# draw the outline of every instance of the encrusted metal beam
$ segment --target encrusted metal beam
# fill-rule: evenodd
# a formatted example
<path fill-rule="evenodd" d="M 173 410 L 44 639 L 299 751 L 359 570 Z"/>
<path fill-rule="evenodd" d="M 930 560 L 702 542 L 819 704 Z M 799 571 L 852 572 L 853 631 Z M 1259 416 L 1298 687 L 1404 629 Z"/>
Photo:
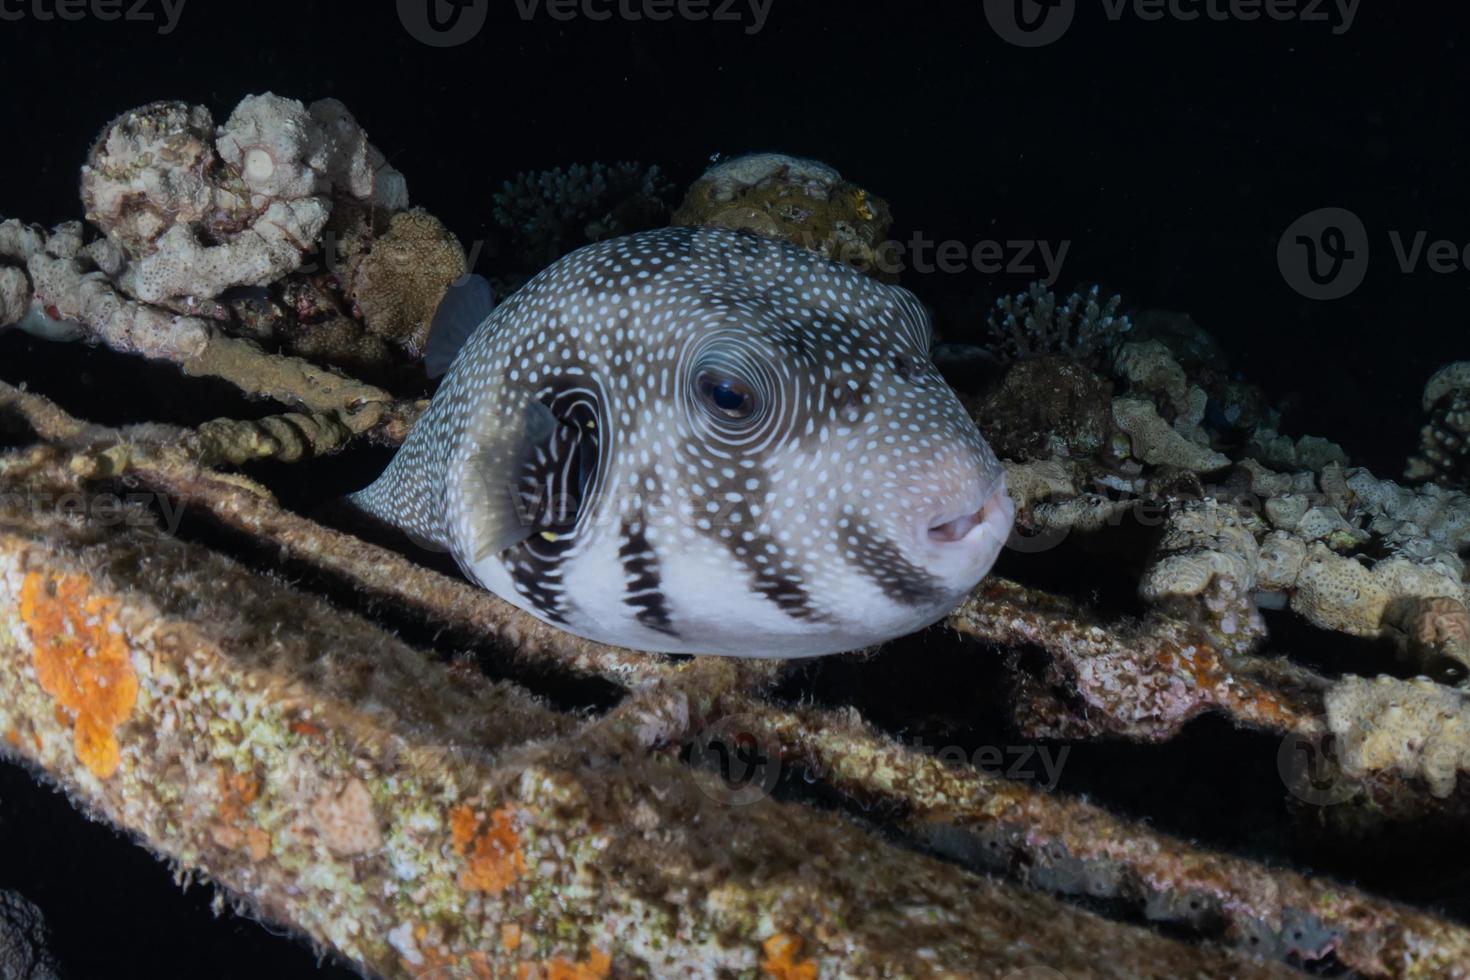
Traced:
<path fill-rule="evenodd" d="M 677 742 L 710 686 L 749 687 L 729 665 L 681 667 L 599 720 L 557 712 L 517 685 L 439 662 L 362 619 L 200 547 L 161 534 L 140 509 L 119 520 L 11 505 L 0 518 L 0 676 L 6 678 L 0 718 L 4 749 L 64 788 L 81 808 L 134 834 L 159 855 L 220 884 L 226 896 L 376 973 L 392 976 L 663 976 L 682 970 L 779 977 L 946 974 L 1003 976 L 1033 966 L 1072 976 L 1272 976 L 1283 969 L 1228 950 L 1178 942 L 901 848 L 838 816 L 766 797 L 734 806 L 718 777 L 679 762 Z M 37 463 L 24 486 L 35 494 L 76 490 L 65 469 Z"/>

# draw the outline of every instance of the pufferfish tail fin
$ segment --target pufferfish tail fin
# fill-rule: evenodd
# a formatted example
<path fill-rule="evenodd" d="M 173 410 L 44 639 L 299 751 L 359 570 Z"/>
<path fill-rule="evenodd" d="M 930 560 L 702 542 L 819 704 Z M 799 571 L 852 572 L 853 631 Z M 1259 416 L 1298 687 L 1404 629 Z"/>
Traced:
<path fill-rule="evenodd" d="M 368 487 L 347 497 L 358 510 L 398 528 L 423 548 L 441 551 L 450 550 L 452 544 L 445 506 L 446 478 L 457 434 L 464 426 L 465 405 L 453 399 L 436 399 L 418 422 L 385 471 Z M 474 333 L 489 319 L 494 311 L 493 293 L 488 282 L 480 275 L 468 274 L 449 285 L 432 318 L 424 354 L 424 368 L 430 379 L 443 376 Z"/>
<path fill-rule="evenodd" d="M 418 421 L 403 445 L 380 476 L 366 488 L 348 495 L 347 500 L 359 510 L 380 521 L 398 528 L 422 548 L 438 551 L 449 551 L 449 543 L 443 518 L 442 479 L 444 468 L 441 458 L 420 428 L 431 423 L 432 408 Z"/>
<path fill-rule="evenodd" d="M 551 411 L 523 386 L 501 380 L 469 392 L 469 382 L 463 382 L 465 390 L 443 390 L 416 424 L 386 470 L 374 483 L 348 498 L 359 509 L 398 528 L 423 547 L 450 551 L 468 574 L 475 564 L 530 537 L 533 519 L 518 483 L 532 454 L 547 443 L 557 425 Z"/>

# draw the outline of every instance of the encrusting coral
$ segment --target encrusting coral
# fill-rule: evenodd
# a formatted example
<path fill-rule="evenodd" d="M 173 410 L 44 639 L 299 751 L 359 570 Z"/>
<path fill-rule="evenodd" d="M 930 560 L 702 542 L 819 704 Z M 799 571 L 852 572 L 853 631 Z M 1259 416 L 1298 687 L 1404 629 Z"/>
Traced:
<path fill-rule="evenodd" d="M 43 245 L 28 256 L 26 268 L 33 290 L 32 308 L 49 320 L 79 325 L 84 339 L 121 351 L 175 362 L 188 373 L 222 378 L 250 393 L 285 399 L 314 411 L 341 411 L 348 424 L 357 427 L 370 418 L 361 408 L 393 401 L 387 392 L 299 359 L 272 355 L 253 343 L 230 336 L 216 320 L 179 314 L 168 309 L 128 298 L 104 271 L 95 265 L 82 245 L 79 221 L 57 226 L 45 239 Z"/>
<path fill-rule="evenodd" d="M 1428 419 L 1421 430 L 1421 445 L 1419 451 L 1409 458 L 1404 477 L 1412 482 L 1431 482 L 1452 489 L 1470 489 L 1470 362 L 1455 362 L 1442 367 L 1427 382 L 1422 397 L 1422 409 Z"/>
<path fill-rule="evenodd" d="M 1111 400 L 1113 430 L 1129 437 L 1122 443 L 1103 436 L 1084 411 L 1043 413 L 1048 401 L 1069 390 L 1067 368 L 1045 368 L 1045 357 L 1020 361 L 976 412 L 993 442 L 1018 461 L 1066 461 L 1039 498 L 1032 478 L 1009 474 L 1023 525 L 1052 532 L 1068 528 L 1091 531 L 1114 525 L 1134 507 L 1123 500 L 1086 492 L 1092 486 L 1135 496 L 1135 504 L 1160 491 L 1154 476 L 1186 470 L 1200 477 L 1162 490 L 1164 535 L 1139 588 L 1144 599 L 1182 611 L 1181 599 L 1191 599 L 1189 618 L 1214 625 L 1225 648 L 1251 647 L 1263 636 L 1255 603 L 1279 596 L 1313 625 L 1365 637 L 1389 636 L 1422 666 L 1470 665 L 1470 651 L 1460 627 L 1467 593 L 1459 550 L 1470 537 L 1470 498 L 1430 485 L 1416 491 L 1377 479 L 1361 468 L 1347 468 L 1345 454 L 1324 439 L 1288 440 L 1263 427 L 1231 457 L 1212 445 L 1218 434 L 1207 417 L 1208 393 L 1190 378 L 1164 343 L 1125 340 L 1113 350 L 1112 372 L 1125 391 Z M 1253 457 L 1264 432 L 1284 441 L 1297 468 L 1281 473 Z M 1086 425 L 1087 438 L 1078 439 L 1077 426 Z"/>
<path fill-rule="evenodd" d="M 844 179 L 834 168 L 820 162 L 773 153 L 752 153 L 718 162 L 691 185 L 672 219 L 672 224 L 736 229 L 800 244 L 821 254 L 883 278 L 896 278 L 895 258 L 881 254 L 892 219 L 888 203 Z"/>
<path fill-rule="evenodd" d="M 1202 473 L 1218 470 L 1230 464 L 1229 458 L 1189 438 L 1163 418 L 1152 401 L 1144 398 L 1120 397 L 1112 402 L 1113 421 L 1130 440 L 1130 453 L 1144 464 L 1165 465 Z"/>
<path fill-rule="evenodd" d="M 0 267 L 0 326 L 8 326 L 18 323 L 29 311 L 31 299 L 29 283 L 23 271 L 14 267 Z"/>
<path fill-rule="evenodd" d="M 1163 536 L 1140 585 L 1140 596 L 1163 609 L 1190 610 L 1200 614 L 1199 619 L 1211 624 L 1211 638 L 1219 649 L 1249 651 L 1265 635 L 1265 627 L 1253 599 L 1260 553 L 1247 516 L 1213 498 L 1182 502 L 1169 515 Z"/>
<path fill-rule="evenodd" d="M 1210 648 L 1232 655 L 1237 671 L 1272 673 L 1254 654 L 1270 642 L 1264 610 L 1283 609 L 1320 629 L 1379 642 L 1399 655 L 1381 661 L 1384 670 L 1410 670 L 1431 679 L 1402 689 L 1409 745 L 1422 744 L 1442 694 L 1470 677 L 1470 595 L 1461 551 L 1470 541 L 1470 497 L 1435 483 L 1405 488 L 1350 464 L 1344 451 L 1326 439 L 1281 435 L 1277 413 L 1257 407 L 1226 413 L 1216 399 L 1233 398 L 1243 407 L 1261 403 L 1240 380 L 1225 382 L 1223 358 L 1201 339 L 1198 326 L 1144 313 L 1149 330 L 1078 350 L 1065 367 L 1048 367 L 1047 356 L 1021 359 L 975 410 L 989 438 L 1009 456 L 1008 483 L 1018 509 L 1016 548 L 1029 553 L 1056 547 L 1070 535 L 1097 536 L 1125 526 L 1157 527 L 1145 552 L 1138 593 L 1152 616 L 1190 625 Z M 1044 407 L 1081 389 L 1069 378 L 1106 348 L 1112 377 L 1091 385 L 1116 384 L 1122 391 L 1111 399 L 1110 434 L 1100 438 L 1095 423 L 1076 437 L 1087 413 L 1047 412 Z M 1085 722 L 1059 721 L 1052 733 L 1137 730 L 1122 704 Z M 1103 663 L 1072 674 L 1056 659 L 1048 683 L 1091 699 Z M 1461 756 L 1440 752 L 1434 792 L 1441 795 L 1465 764 Z M 1410 765 L 1390 765 L 1381 752 L 1364 759 L 1354 773 L 1418 775 Z M 1462 375 L 1452 368 L 1438 375 L 1425 402 L 1444 405 Z M 1357 720 L 1369 746 L 1389 715 L 1369 712 Z M 1040 687 L 1027 716 L 1054 714 L 1060 704 Z M 1194 374 L 1168 344 L 1184 345 Z M 1405 784 L 1391 791 L 1408 800 L 1416 792 Z M 1087 545 L 1091 555 L 1108 548 L 1101 542 Z M 1325 691 L 1329 681 L 1310 682 Z"/>
<path fill-rule="evenodd" d="M 373 237 L 362 255 L 354 257 L 347 270 L 345 291 L 368 332 L 398 344 L 421 359 L 433 315 L 448 286 L 467 271 L 464 251 L 452 234 L 435 217 L 419 209 L 394 213 L 384 234 Z"/>
<path fill-rule="evenodd" d="M 1114 373 L 1127 382 L 1128 394 L 1113 401 L 1113 418 L 1119 429 L 1129 437 L 1132 455 L 1146 464 L 1166 465 L 1201 473 L 1217 470 L 1229 465 L 1229 458 L 1210 448 L 1208 435 L 1201 425 L 1206 412 L 1208 396 L 1202 388 L 1187 381 L 1183 370 L 1168 348 L 1158 341 L 1123 342 L 1114 349 L 1113 365 Z"/>
<path fill-rule="evenodd" d="M 1437 797 L 1448 797 L 1455 789 L 1460 772 L 1470 771 L 1470 696 L 1425 679 L 1403 680 L 1386 677 L 1370 678 L 1348 678 L 1335 685 L 1326 698 L 1328 727 L 1339 739 L 1338 759 L 1347 774 L 1358 777 L 1390 770 L 1404 777 L 1423 779 Z"/>
<path fill-rule="evenodd" d="M 97 595 L 87 575 L 48 576 L 34 572 L 26 575 L 20 591 L 19 618 L 29 630 L 36 678 L 40 686 L 71 719 L 76 757 L 96 778 L 105 779 L 115 773 L 121 760 L 115 730 L 131 714 L 138 696 L 138 681 L 130 660 L 127 641 L 117 621 L 117 602 L 105 595 Z"/>
<path fill-rule="evenodd" d="M 1074 360 L 1055 356 L 1045 356 L 1018 361 L 1006 373 L 1001 384 L 980 403 L 975 412 L 977 422 L 990 436 L 991 445 L 1002 458 L 1016 461 L 1061 458 L 1090 457 L 1106 447 L 1113 428 L 1111 413 L 1112 383 Z"/>

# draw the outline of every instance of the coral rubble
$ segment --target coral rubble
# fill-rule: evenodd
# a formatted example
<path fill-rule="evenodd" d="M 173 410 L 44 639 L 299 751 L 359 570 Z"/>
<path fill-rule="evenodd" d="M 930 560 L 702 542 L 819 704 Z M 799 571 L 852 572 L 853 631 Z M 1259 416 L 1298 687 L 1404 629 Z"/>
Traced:
<path fill-rule="evenodd" d="M 327 99 L 307 107 L 296 101 L 269 94 L 245 98 L 217 133 L 205 108 L 163 101 L 121 115 L 101 133 L 82 172 L 82 194 L 88 217 L 127 258 L 117 280 L 127 294 L 146 303 L 178 298 L 211 299 L 233 285 L 266 285 L 298 267 L 327 222 L 334 194 L 365 200 L 390 211 L 407 206 L 405 181 L 369 143 L 342 103 Z"/>
<path fill-rule="evenodd" d="M 0 891 L 0 976 L 12 980 L 57 980 L 62 974 L 48 946 L 46 926 L 40 911 L 20 894 L 10 891 Z"/>
<path fill-rule="evenodd" d="M 420 357 L 430 314 L 447 284 L 465 271 L 465 255 L 458 242 L 432 216 L 409 208 L 405 180 L 382 157 L 344 106 L 330 98 L 311 105 L 269 94 L 249 97 L 217 129 L 204 107 L 162 101 L 122 114 L 103 129 L 82 171 L 82 195 L 88 221 L 103 235 L 91 239 L 81 222 L 68 222 L 48 232 L 11 220 L 0 223 L 0 328 L 11 324 L 52 339 L 79 337 L 121 351 L 175 361 L 189 373 L 221 377 L 252 393 L 282 397 L 313 411 L 340 411 L 355 429 L 372 417 L 362 406 L 392 402 L 388 393 L 294 355 L 380 377 Z"/>
<path fill-rule="evenodd" d="M 1326 703 L 1329 730 L 1340 738 L 1339 756 L 1347 773 L 1358 777 L 1391 769 L 1403 777 L 1423 779 L 1436 797 L 1447 797 L 1454 791 L 1459 773 L 1470 770 L 1470 696 L 1424 679 L 1407 681 L 1383 677 L 1345 679 L 1328 693 Z"/>

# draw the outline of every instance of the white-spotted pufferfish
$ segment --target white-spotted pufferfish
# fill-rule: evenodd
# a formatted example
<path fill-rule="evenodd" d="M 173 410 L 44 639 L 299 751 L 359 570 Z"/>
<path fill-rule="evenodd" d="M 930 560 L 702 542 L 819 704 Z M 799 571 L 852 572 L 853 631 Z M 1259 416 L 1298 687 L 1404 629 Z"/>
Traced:
<path fill-rule="evenodd" d="M 947 615 L 988 572 L 1009 532 L 1013 514 L 997 459 L 930 360 L 929 318 L 913 295 L 799 247 L 724 229 L 671 228 L 595 243 L 561 258 L 494 309 L 485 280 L 472 276 L 451 288 L 434 319 L 427 358 L 430 373 L 448 368 L 443 384 L 382 477 L 352 499 L 366 511 L 453 555 L 467 577 L 545 621 L 584 637 L 641 650 L 763 657 L 802 657 L 859 649 L 915 631 Z"/>

